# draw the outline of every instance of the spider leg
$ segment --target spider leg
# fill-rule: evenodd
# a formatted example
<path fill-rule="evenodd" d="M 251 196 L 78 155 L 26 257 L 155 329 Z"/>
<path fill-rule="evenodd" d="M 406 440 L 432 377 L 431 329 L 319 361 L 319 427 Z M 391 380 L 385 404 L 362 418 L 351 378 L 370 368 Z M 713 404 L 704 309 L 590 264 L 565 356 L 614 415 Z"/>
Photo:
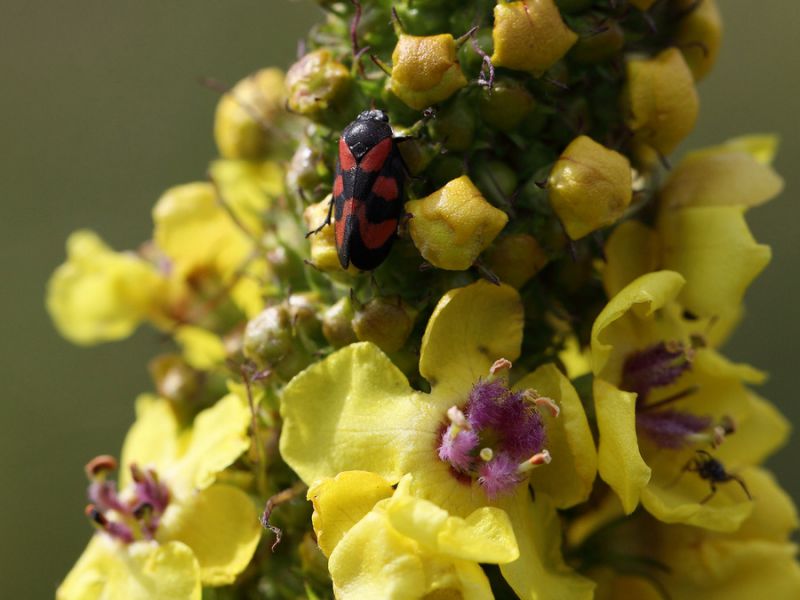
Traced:
<path fill-rule="evenodd" d="M 701 500 L 699 504 L 704 504 L 706 503 L 713 498 L 717 491 L 717 487 L 714 481 L 710 482 L 711 491 L 706 497 Z"/>
<path fill-rule="evenodd" d="M 745 483 L 741 477 L 737 475 L 729 475 L 730 479 L 736 481 L 740 486 L 746 494 L 748 499 L 751 500 L 753 499 Z"/>

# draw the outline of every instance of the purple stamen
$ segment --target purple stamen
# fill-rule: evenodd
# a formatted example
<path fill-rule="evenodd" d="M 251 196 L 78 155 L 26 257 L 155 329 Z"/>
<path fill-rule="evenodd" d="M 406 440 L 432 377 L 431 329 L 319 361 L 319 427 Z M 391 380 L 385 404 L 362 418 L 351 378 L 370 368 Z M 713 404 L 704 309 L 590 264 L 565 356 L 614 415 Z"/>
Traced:
<path fill-rule="evenodd" d="M 660 342 L 643 350 L 635 352 L 628 357 L 623 365 L 621 386 L 624 390 L 637 393 L 639 403 L 643 403 L 652 389 L 672 385 L 684 372 L 691 368 L 691 353 L 681 344 Z"/>
<path fill-rule="evenodd" d="M 486 493 L 488 498 L 493 499 L 515 487 L 523 479 L 518 469 L 519 464 L 506 453 L 500 453 L 491 460 L 483 464 L 478 471 L 478 481 Z"/>
<path fill-rule="evenodd" d="M 710 416 L 698 416 L 684 411 L 668 410 L 651 412 L 637 412 L 636 417 L 637 429 L 644 433 L 659 446 L 664 448 L 677 449 L 683 448 L 689 445 L 692 436 L 707 431 L 712 424 L 713 420 Z"/>

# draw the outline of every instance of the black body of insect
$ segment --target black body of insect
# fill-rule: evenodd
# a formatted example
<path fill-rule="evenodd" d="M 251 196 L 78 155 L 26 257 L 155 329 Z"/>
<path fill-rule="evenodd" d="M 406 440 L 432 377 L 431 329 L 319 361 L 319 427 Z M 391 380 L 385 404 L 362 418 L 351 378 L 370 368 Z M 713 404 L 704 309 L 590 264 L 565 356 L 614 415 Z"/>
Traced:
<path fill-rule="evenodd" d="M 338 155 L 331 203 L 326 220 L 308 235 L 315 233 L 331 222 L 331 212 L 335 218 L 335 240 L 340 263 L 345 270 L 351 263 L 360 270 L 373 270 L 385 260 L 396 235 L 398 223 L 403 209 L 403 192 L 406 170 L 385 112 L 381 110 L 364 111 L 345 128 L 338 142 Z"/>
<path fill-rule="evenodd" d="M 728 473 L 722 463 L 705 450 L 697 450 L 696 455 L 684 466 L 683 471 L 696 472 L 700 478 L 708 481 L 710 485 L 711 491 L 699 504 L 704 504 L 710 500 L 717 492 L 717 484 L 732 481 L 736 481 L 741 487 L 749 499 L 753 500 L 746 485 L 742 479 L 736 475 Z"/>

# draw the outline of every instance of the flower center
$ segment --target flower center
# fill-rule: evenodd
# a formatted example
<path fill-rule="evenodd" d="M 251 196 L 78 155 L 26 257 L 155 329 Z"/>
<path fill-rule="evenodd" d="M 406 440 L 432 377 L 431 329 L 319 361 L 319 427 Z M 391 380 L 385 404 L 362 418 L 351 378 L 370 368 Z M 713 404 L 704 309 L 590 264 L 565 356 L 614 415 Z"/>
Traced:
<path fill-rule="evenodd" d="M 142 469 L 132 463 L 130 467 L 133 483 L 121 493 L 117 491 L 117 483 L 107 477 L 117 468 L 117 462 L 113 457 L 104 455 L 95 458 L 87 464 L 85 469 L 90 482 L 88 493 L 90 503 L 86 508 L 86 514 L 97 528 L 111 536 L 128 544 L 137 539 L 153 539 L 160 520 L 170 501 L 170 493 L 166 485 L 160 481 L 155 471 L 151 469 Z"/>
<path fill-rule="evenodd" d="M 717 422 L 709 415 L 699 416 L 688 411 L 670 407 L 674 402 L 683 399 L 697 391 L 697 387 L 688 387 L 655 402 L 649 400 L 650 393 L 654 390 L 672 385 L 686 372 L 691 370 L 694 348 L 677 341 L 659 343 L 629 355 L 623 365 L 621 386 L 623 390 L 637 393 L 636 412 L 636 428 L 660 448 L 680 449 L 688 446 L 709 443 L 716 448 L 726 436 L 734 432 L 735 426 L 730 417 L 724 417 Z"/>
<path fill-rule="evenodd" d="M 534 467 L 551 462 L 549 452 L 544 448 L 545 430 L 538 408 L 543 406 L 557 414 L 558 408 L 552 400 L 540 396 L 531 390 L 516 392 L 510 390 L 504 381 L 494 377 L 498 372 L 512 366 L 502 359 L 493 366 L 488 379 L 479 381 L 473 386 L 463 411 L 454 405 L 447 411 L 447 421 L 443 427 L 437 450 L 439 459 L 449 464 L 455 476 L 462 479 L 476 480 L 490 498 L 508 493 L 527 477 L 527 473 Z"/>

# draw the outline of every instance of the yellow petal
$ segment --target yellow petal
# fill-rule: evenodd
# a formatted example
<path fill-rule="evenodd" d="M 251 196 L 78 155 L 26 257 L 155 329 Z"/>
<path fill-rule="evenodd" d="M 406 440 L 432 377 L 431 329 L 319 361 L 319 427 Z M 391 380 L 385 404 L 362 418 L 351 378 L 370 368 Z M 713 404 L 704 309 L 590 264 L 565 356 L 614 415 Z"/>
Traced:
<path fill-rule="evenodd" d="M 733 143 L 705 149 L 688 154 L 671 172 L 659 195 L 661 210 L 670 210 L 688 206 L 730 206 L 739 205 L 747 207 L 757 206 L 778 195 L 783 189 L 783 180 L 769 164 L 761 161 L 751 153 L 741 148 L 742 144 Z M 759 147 L 753 148 L 753 152 L 766 153 Z"/>
<path fill-rule="evenodd" d="M 774 405 L 743 387 L 742 392 L 746 397 L 746 403 L 743 410 L 738 415 L 733 415 L 737 422 L 737 431 L 719 448 L 719 455 L 722 460 L 734 464 L 758 464 L 762 462 L 780 448 L 786 444 L 792 426 Z"/>
<path fill-rule="evenodd" d="M 274 161 L 253 162 L 245 160 L 218 160 L 211 163 L 209 175 L 217 186 L 226 206 L 247 229 L 250 233 L 257 234 L 263 233 L 264 223 L 263 217 L 274 199 L 283 193 L 283 169 Z"/>
<path fill-rule="evenodd" d="M 508 285 L 497 286 L 482 280 L 470 285 L 452 290 L 443 296 L 432 314 L 421 344 L 420 373 L 434 387 L 440 386 L 453 394 L 452 405 L 461 402 L 478 378 L 487 376 L 493 362 L 503 357 L 513 362 L 519 356 L 522 339 L 523 319 L 523 308 L 518 292 Z"/>
<path fill-rule="evenodd" d="M 692 0 L 684 0 L 678 8 L 689 11 L 679 21 L 673 42 L 676 46 L 680 48 L 688 65 L 692 72 L 695 80 L 698 81 L 707 75 L 715 63 L 720 47 L 722 35 L 722 21 L 715 0 L 701 0 L 696 3 Z"/>
<path fill-rule="evenodd" d="M 101 600 L 123 598 L 127 600 L 201 600 L 201 588 L 198 563 L 191 550 L 179 541 L 160 545 L 155 542 L 134 542 L 128 546 L 98 533 L 92 539 L 81 557 L 56 592 L 56 600 Z"/>
<path fill-rule="evenodd" d="M 676 451 L 668 451 L 649 457 L 648 462 L 653 472 L 653 476 L 641 495 L 642 505 L 656 518 L 667 523 L 683 523 L 717 531 L 727 532 L 735 531 L 753 510 L 753 504 L 735 481 L 718 484 L 717 491 L 711 499 L 703 503 L 711 491 L 708 481 L 702 479 L 696 473 L 682 472 L 683 467 L 692 457 L 692 451 L 680 453 L 676 455 Z"/>
<path fill-rule="evenodd" d="M 195 418 L 193 426 L 182 434 L 179 443 L 180 453 L 163 475 L 169 482 L 172 492 L 178 496 L 206 488 L 214 482 L 216 475 L 234 462 L 251 445 L 248 430 L 251 420 L 251 414 L 248 406 L 238 395 L 231 393 L 218 400 L 213 406 L 200 412 Z"/>
<path fill-rule="evenodd" d="M 131 482 L 131 476 L 128 465 L 135 464 L 142 468 L 152 467 L 161 475 L 174 459 L 178 451 L 177 433 L 178 425 L 174 414 L 167 401 L 152 395 L 144 394 L 136 399 L 136 420 L 127 433 L 121 453 L 121 469 L 119 475 L 120 489 L 125 489 Z"/>
<path fill-rule="evenodd" d="M 159 248 L 172 260 L 174 269 L 178 276 L 185 277 L 194 271 L 210 269 L 224 278 L 232 277 L 248 257 L 252 249 L 252 242 L 239 228 L 220 202 L 214 186 L 209 183 L 193 183 L 174 187 L 168 190 L 161 196 L 153 209 L 154 231 L 154 240 Z"/>
<path fill-rule="evenodd" d="M 560 409 L 559 417 L 553 417 L 549 411 L 540 411 L 547 435 L 546 446 L 552 457 L 552 462 L 543 468 L 533 470 L 530 476 L 530 482 L 537 495 L 541 493 L 548 495 L 558 509 L 568 508 L 588 499 L 597 471 L 597 454 L 589 425 L 580 398 L 569 380 L 553 365 L 549 364 L 541 367 L 518 382 L 514 387 L 518 390 L 532 388 L 542 395 L 555 400 Z"/>
<path fill-rule="evenodd" d="M 227 354 L 223 342 L 219 336 L 205 329 L 194 326 L 186 325 L 178 328 L 174 336 L 175 341 L 181 346 L 186 362 L 195 369 L 208 370 L 223 363 Z"/>
<path fill-rule="evenodd" d="M 546 496 L 538 497 L 533 502 L 526 487 L 521 486 L 514 495 L 498 505 L 506 510 L 513 525 L 520 551 L 520 556 L 518 560 L 500 566 L 501 572 L 506 580 L 520 598 L 524 600 L 543 600 L 551 598 L 558 598 L 564 600 L 590 600 L 593 596 L 594 583 L 575 573 L 565 564 L 561 555 L 561 524 L 558 514 Z"/>
<path fill-rule="evenodd" d="M 629 352 L 646 346 L 647 342 L 644 320 L 676 298 L 684 283 L 684 279 L 680 274 L 670 271 L 659 271 L 646 274 L 633 281 L 611 299 L 594 322 L 592 330 L 592 352 L 593 372 L 611 382 L 619 381 L 622 363 Z"/>
<path fill-rule="evenodd" d="M 155 317 L 160 297 L 165 291 L 165 280 L 154 267 L 134 254 L 113 252 L 93 231 L 81 230 L 71 234 L 67 242 L 67 261 L 56 269 L 48 282 L 46 302 L 48 311 L 60 333 L 73 343 L 87 345 L 124 338 L 131 334 L 145 318 Z"/>
<path fill-rule="evenodd" d="M 335 478 L 322 480 L 308 489 L 307 498 L 312 501 L 314 508 L 312 522 L 319 547 L 325 555 L 329 557 L 341 538 L 359 521 L 370 512 L 378 501 L 392 496 L 394 490 L 388 482 L 377 474 L 364 471 L 346 471 L 338 474 Z"/>
<path fill-rule="evenodd" d="M 284 419 L 280 442 L 280 454 L 305 483 L 312 484 L 319 479 L 334 476 L 342 471 L 355 470 L 371 471 L 394 483 L 406 472 L 405 464 L 414 448 L 425 448 L 433 461 L 435 454 L 435 438 L 447 406 L 432 406 L 427 396 L 413 392 L 402 372 L 373 344 L 365 342 L 349 345 L 310 367 L 293 378 L 284 390 L 281 399 L 281 414 Z"/>
<path fill-rule="evenodd" d="M 216 484 L 192 495 L 177 504 L 171 504 L 162 518 L 158 531 L 158 539 L 163 542 L 176 540 L 190 547 L 199 564 L 202 585 L 215 586 L 231 584 L 249 563 L 261 537 L 262 530 L 254 504 L 245 492 L 232 486 Z"/>
<path fill-rule="evenodd" d="M 678 300 L 692 312 L 701 316 L 711 316 L 726 312 L 741 303 L 747 287 L 770 261 L 771 253 L 769 246 L 757 244 L 749 230 L 743 215 L 745 207 L 741 206 L 686 207 L 663 215 L 659 222 L 659 229 L 663 243 L 663 267 L 683 274 L 687 283 Z"/>
<path fill-rule="evenodd" d="M 609 299 L 613 297 L 626 286 L 640 276 L 658 269 L 660 258 L 660 243 L 656 232 L 640 222 L 633 220 L 628 220 L 616 226 L 607 240 L 604 248 L 605 258 L 605 264 L 602 269 L 603 286 Z"/>
<path fill-rule="evenodd" d="M 635 414 L 636 394 L 622 391 L 600 378 L 595 376 L 593 387 L 595 409 L 599 432 L 598 464 L 600 477 L 607 482 L 619 497 L 627 514 L 631 513 L 637 506 L 643 489 L 650 479 L 651 471 L 640 454 L 636 429 Z"/>

